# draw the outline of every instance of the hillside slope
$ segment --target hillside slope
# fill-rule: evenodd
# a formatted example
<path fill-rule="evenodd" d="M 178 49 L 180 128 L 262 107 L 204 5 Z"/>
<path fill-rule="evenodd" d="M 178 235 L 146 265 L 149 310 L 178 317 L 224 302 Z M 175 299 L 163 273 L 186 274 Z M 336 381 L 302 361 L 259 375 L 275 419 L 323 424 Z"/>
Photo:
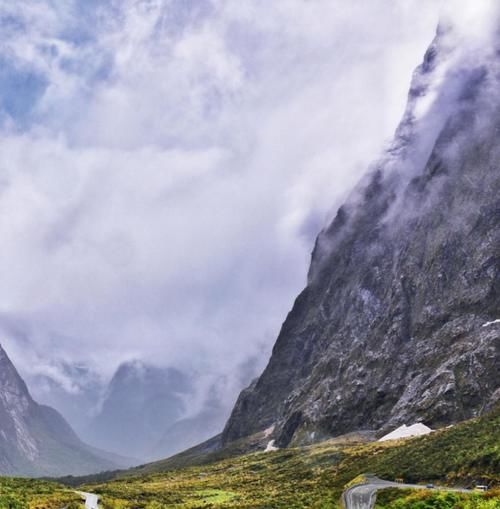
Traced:
<path fill-rule="evenodd" d="M 112 457 L 81 442 L 70 426 L 58 412 L 50 407 L 38 404 L 32 398 L 26 385 L 5 352 L 0 345 L 0 475 L 53 476 L 72 473 L 81 475 L 113 468 L 117 466 Z"/>
<path fill-rule="evenodd" d="M 340 496 L 346 485 L 362 473 L 370 472 L 390 480 L 400 479 L 410 482 L 432 481 L 437 484 L 471 486 L 476 482 L 487 483 L 493 488 L 500 484 L 500 413 L 498 409 L 483 417 L 422 437 L 400 441 L 359 443 L 329 441 L 311 446 L 285 449 L 268 453 L 261 452 L 208 463 L 194 467 L 171 470 L 169 465 L 158 463 L 144 467 L 142 475 L 140 469 L 125 473 L 125 477 L 110 482 L 86 485 L 83 489 L 100 494 L 105 508 L 139 508 L 156 507 L 161 504 L 166 507 L 191 508 L 200 507 L 241 508 L 331 508 L 339 506 Z M 470 505 L 462 504 L 463 508 L 495 507 L 480 504 L 477 498 Z M 500 492 L 492 490 L 490 496 L 497 504 L 500 499 Z"/>
<path fill-rule="evenodd" d="M 413 76 L 407 109 L 390 148 L 338 212 L 332 223 L 321 233 L 314 248 L 307 286 L 297 299 L 282 328 L 265 371 L 257 381 L 242 392 L 222 436 L 224 444 L 274 426 L 273 436 L 280 446 L 311 442 L 355 430 L 387 429 L 421 420 L 434 428 L 479 415 L 500 397 L 500 230 L 500 123 L 499 58 L 495 45 L 483 51 L 467 46 L 455 48 L 452 29 L 440 29 L 424 60 Z"/>

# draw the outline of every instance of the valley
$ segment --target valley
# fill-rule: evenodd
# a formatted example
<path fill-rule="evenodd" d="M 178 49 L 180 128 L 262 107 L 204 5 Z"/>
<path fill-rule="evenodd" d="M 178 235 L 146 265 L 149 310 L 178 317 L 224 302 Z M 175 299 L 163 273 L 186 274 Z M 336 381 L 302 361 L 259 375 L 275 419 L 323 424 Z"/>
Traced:
<path fill-rule="evenodd" d="M 460 493 L 427 489 L 412 490 L 392 489 L 390 484 L 377 495 L 376 509 L 420 509 L 435 507 L 442 509 L 497 509 L 500 503 L 500 445 L 498 439 L 500 424 L 500 408 L 489 414 L 425 436 L 384 442 L 346 442 L 328 441 L 309 446 L 284 449 L 266 453 L 258 452 L 212 460 L 208 457 L 199 457 L 196 465 L 182 467 L 166 466 L 160 462 L 148 466 L 149 472 L 140 474 L 134 469 L 113 474 L 115 478 L 103 482 L 94 477 L 92 481 L 84 478 L 64 479 L 74 485 L 66 487 L 34 481 L 2 481 L 29 485 L 32 493 L 43 493 L 49 485 L 53 491 L 47 500 L 52 501 L 64 497 L 75 500 L 70 491 L 74 489 L 99 495 L 101 509 L 148 509 L 171 508 L 186 509 L 215 507 L 223 509 L 250 508 L 334 509 L 340 507 L 342 494 L 354 484 L 365 481 L 365 473 L 393 482 L 409 484 L 423 484 L 432 483 L 437 487 L 454 487 L 473 488 L 477 483 L 491 486 L 487 492 Z M 34 499 L 29 499 L 18 508 L 38 508 Z M 2 492 L 0 487 L 0 507 L 6 507 Z"/>
<path fill-rule="evenodd" d="M 121 142 L 89 144 L 92 157 L 68 157 L 64 169 L 79 160 L 78 174 L 86 178 L 97 161 L 97 192 L 83 179 L 46 219 L 51 225 L 41 234 L 38 222 L 27 231 L 42 247 L 43 257 L 14 244 L 12 260 L 23 250 L 27 267 L 47 264 L 58 276 L 32 278 L 24 265 L 0 305 L 0 509 L 500 509 L 500 6 L 442 19 L 411 79 L 399 126 L 385 142 L 379 157 L 351 182 L 346 175 L 361 162 L 343 167 L 347 158 L 336 138 L 343 139 L 344 121 L 334 109 L 308 138 L 309 112 L 292 124 L 286 114 L 272 137 L 260 115 L 278 100 L 277 88 L 267 100 L 241 120 L 239 107 L 255 93 L 239 89 L 240 81 L 252 89 L 261 64 L 252 53 L 260 47 L 260 33 L 238 33 L 244 12 L 225 40 L 209 39 L 197 17 L 184 22 L 194 31 L 195 39 L 171 47 L 165 60 L 155 59 L 183 30 L 165 30 L 161 46 L 151 42 L 170 23 L 176 24 L 192 8 L 191 2 L 112 2 L 95 39 L 105 41 L 94 49 L 110 67 L 109 75 L 93 62 L 83 97 L 95 90 L 93 79 L 102 79 L 103 98 L 90 111 L 100 111 L 107 102 L 119 104 L 113 118 L 128 105 L 127 88 L 107 89 L 121 74 L 112 67 L 129 58 L 135 45 L 157 56 L 142 69 L 146 72 L 167 66 L 167 60 L 199 55 L 185 68 L 197 71 L 171 88 L 194 88 L 194 97 L 173 96 L 179 117 L 185 106 L 193 102 L 196 129 L 136 141 L 113 164 L 118 181 L 105 178 Z M 307 173 L 306 160 L 295 156 L 294 147 L 324 138 L 323 150 L 310 148 L 331 208 L 312 206 L 320 193 L 309 190 L 307 179 L 294 181 L 288 168 Z M 144 18 L 135 33 L 151 31 L 150 40 L 134 40 L 112 58 L 102 48 L 123 38 L 105 36 L 117 19 Z M 83 47 L 76 51 L 60 26 L 37 56 L 56 60 L 59 52 L 93 55 Z M 28 196 L 40 207 L 52 205 L 52 190 L 61 185 L 58 177 L 49 186 L 34 180 L 34 192 L 20 192 L 12 202 L 23 203 Z M 140 130 L 161 110 L 157 124 L 177 126 L 177 117 L 168 118 L 163 87 L 153 94 L 159 100 L 139 122 Z M 163 208 L 187 197 L 192 185 L 196 188 L 193 217 L 187 215 L 175 235 L 164 219 L 185 216 L 185 209 Z M 303 274 L 302 288 L 285 316 L 282 296 L 288 292 L 288 279 Z M 343 47 L 344 41 L 318 42 L 318 62 Z M 243 39 L 251 47 L 224 62 L 222 49 Z M 267 194 L 267 172 L 282 156 L 278 184 Z M 31 167 L 37 156 L 18 157 L 25 178 L 44 173 Z M 247 190 L 243 174 L 265 170 L 266 179 Z M 347 133 L 353 152 L 364 151 L 359 129 Z M 336 73 L 313 101 L 320 112 L 326 90 L 336 89 Z M 215 2 L 212 23 L 219 31 L 224 2 Z M 295 54 L 303 39 L 288 46 L 291 71 L 299 62 Z M 138 106 L 149 97 L 138 75 L 126 83 L 141 83 Z M 237 121 L 228 128 L 224 107 L 237 110 Z M 51 136 L 49 167 L 56 161 L 52 138 L 66 140 L 59 132 Z M 5 21 L 15 34 L 31 24 Z M 255 206 L 263 196 L 275 203 L 268 210 Z M 294 135 L 281 147 L 284 124 Z M 33 2 L 52 13 L 52 3 L 44 0 Z M 311 81 L 307 65 L 298 88 Z M 224 192 L 206 183 L 222 178 Z M 222 94 L 219 88 L 228 81 L 236 87 Z M 249 206 L 248 216 L 238 216 L 239 205 Z M 252 135 L 238 132 L 248 121 Z M 91 215 L 83 212 L 84 204 L 97 209 Z M 80 69 L 79 61 L 59 68 Z M 358 104 L 358 90 L 353 93 L 352 107 Z M 84 252 L 85 264 L 73 262 Z"/>
<path fill-rule="evenodd" d="M 498 439 L 500 424 L 500 409 L 491 414 L 423 437 L 397 441 L 362 443 L 339 443 L 329 441 L 306 447 L 285 449 L 267 453 L 259 452 L 241 456 L 235 456 L 207 464 L 200 457 L 197 466 L 162 471 L 161 463 L 152 466 L 159 471 L 145 475 L 130 474 L 103 484 L 95 483 L 85 485 L 85 489 L 101 496 L 103 508 L 120 508 L 146 507 L 151 504 L 182 508 L 207 507 L 236 508 L 326 508 L 339 506 L 342 493 L 358 476 L 368 472 L 383 479 L 414 484 L 432 482 L 437 485 L 471 487 L 478 483 L 486 483 L 494 487 L 500 485 L 500 445 Z M 499 495 L 493 489 L 488 496 Z"/>

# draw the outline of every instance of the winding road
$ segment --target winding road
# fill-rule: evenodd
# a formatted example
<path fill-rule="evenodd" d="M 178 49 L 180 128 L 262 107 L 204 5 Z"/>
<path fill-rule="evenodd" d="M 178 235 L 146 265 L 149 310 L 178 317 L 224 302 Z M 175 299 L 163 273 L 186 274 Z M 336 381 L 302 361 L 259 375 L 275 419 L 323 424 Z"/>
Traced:
<path fill-rule="evenodd" d="M 342 499 L 345 509 L 372 509 L 375 503 L 377 491 L 384 488 L 419 489 L 426 489 L 426 485 L 418 485 L 398 483 L 384 480 L 374 477 L 367 477 L 367 482 L 365 483 L 356 485 L 346 490 L 342 495 Z M 462 492 L 471 492 L 469 490 L 458 488 L 436 487 L 432 489 L 447 491 Z"/>
<path fill-rule="evenodd" d="M 83 492 L 76 492 L 80 495 L 85 499 L 85 508 L 88 509 L 99 509 L 99 507 L 98 503 L 99 497 L 97 495 L 89 493 Z"/>
<path fill-rule="evenodd" d="M 377 491 L 385 488 L 416 489 L 429 489 L 424 485 L 419 485 L 399 483 L 383 480 L 373 476 L 367 476 L 367 482 L 353 486 L 346 490 L 342 495 L 342 501 L 345 509 L 372 509 L 375 504 Z M 85 499 L 85 509 L 99 509 L 98 503 L 99 499 L 98 495 L 78 491 L 77 493 Z M 459 488 L 435 487 L 436 490 L 460 492 L 470 492 L 470 490 Z"/>

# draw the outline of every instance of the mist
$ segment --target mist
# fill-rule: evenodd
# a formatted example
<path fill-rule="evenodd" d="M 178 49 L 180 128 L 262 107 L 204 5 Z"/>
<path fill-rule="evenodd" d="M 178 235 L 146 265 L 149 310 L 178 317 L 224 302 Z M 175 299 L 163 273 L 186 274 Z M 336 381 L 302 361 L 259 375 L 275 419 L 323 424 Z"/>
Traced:
<path fill-rule="evenodd" d="M 190 378 L 195 389 L 184 400 L 184 414 L 188 417 L 201 409 L 208 398 L 217 399 L 222 417 L 227 415 L 239 390 L 263 369 L 285 315 L 305 282 L 313 241 L 358 180 L 391 140 L 405 107 L 411 77 L 435 33 L 441 5 L 434 1 L 338 0 L 260 2 L 147 0 L 36 2 L 1 2 L 0 147 L 0 237 L 1 241 L 0 340 L 27 381 L 36 399 L 57 406 L 77 429 L 83 430 L 90 416 L 98 412 L 109 381 L 122 363 L 139 360 L 159 368 L 175 367 Z M 478 18 L 474 35 L 482 31 L 485 16 Z"/>

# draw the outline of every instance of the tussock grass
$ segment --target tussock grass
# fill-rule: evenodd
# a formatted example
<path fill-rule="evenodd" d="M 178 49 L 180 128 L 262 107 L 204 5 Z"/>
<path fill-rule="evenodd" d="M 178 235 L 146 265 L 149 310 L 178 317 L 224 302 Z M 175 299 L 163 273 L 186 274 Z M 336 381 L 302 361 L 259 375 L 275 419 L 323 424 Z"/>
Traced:
<path fill-rule="evenodd" d="M 162 462 L 148 466 L 152 473 L 135 475 L 133 470 L 116 479 L 84 485 L 81 489 L 101 495 L 103 509 L 159 509 L 163 508 L 192 509 L 211 508 L 232 509 L 236 508 L 257 509 L 329 509 L 339 507 L 340 496 L 345 487 L 364 473 L 370 473 L 389 480 L 399 480 L 407 482 L 433 482 L 434 484 L 472 486 L 477 482 L 495 487 L 500 485 L 500 408 L 490 414 L 423 437 L 396 441 L 363 443 L 341 442 L 334 440 L 306 447 L 220 458 L 208 463 L 201 461 L 195 466 L 166 470 L 161 470 Z M 39 480 L 0 478 L 0 509 L 75 509 L 83 507 L 80 497 L 60 484 Z M 443 493 L 433 490 L 411 491 L 390 489 L 381 491 L 377 499 L 378 509 L 500 509 L 500 491 L 471 494 Z"/>
<path fill-rule="evenodd" d="M 56 483 L 39 480 L 35 480 L 16 478 L 0 478 L 0 509 L 61 509 L 64 507 L 68 509 L 80 509 L 84 507 L 81 497 L 72 491 L 65 487 Z"/>
<path fill-rule="evenodd" d="M 311 446 L 266 453 L 255 453 L 225 459 L 212 463 L 134 477 L 125 477 L 104 483 L 85 486 L 85 490 L 102 495 L 103 509 L 155 509 L 163 507 L 183 509 L 202 508 L 225 508 L 322 509 L 339 507 L 340 495 L 347 484 L 362 473 L 369 472 L 386 479 L 410 482 L 427 482 L 470 486 L 477 482 L 499 485 L 500 481 L 500 411 L 496 411 L 490 414 L 423 437 L 397 441 L 358 444 L 327 442 Z M 429 507 L 444 509 L 455 507 L 465 509 L 500 509 L 498 492 L 468 496 L 456 495 L 456 500 L 445 494 L 424 491 L 418 494 L 399 492 L 391 499 L 382 497 L 379 507 L 386 509 L 425 509 Z"/>

